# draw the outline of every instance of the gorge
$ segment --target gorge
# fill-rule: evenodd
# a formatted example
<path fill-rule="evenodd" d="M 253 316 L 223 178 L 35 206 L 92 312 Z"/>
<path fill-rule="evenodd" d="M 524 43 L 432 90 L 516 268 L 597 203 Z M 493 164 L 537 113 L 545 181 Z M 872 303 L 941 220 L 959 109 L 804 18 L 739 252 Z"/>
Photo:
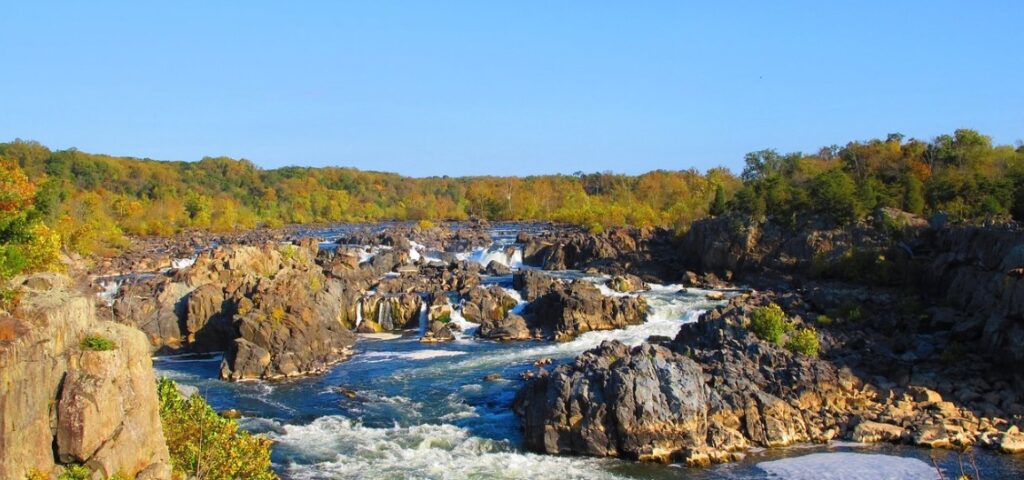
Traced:
<path fill-rule="evenodd" d="M 1024 451 L 1020 377 L 998 367 L 1019 352 L 1024 286 L 1017 271 L 1024 262 L 1024 241 L 1015 227 L 936 227 L 883 211 L 856 230 L 798 229 L 726 217 L 702 221 L 677 240 L 667 231 L 616 229 L 597 235 L 549 224 L 447 224 L 429 229 L 397 224 L 267 232 L 217 240 L 187 240 L 199 247 L 191 258 L 156 260 L 143 241 L 117 263 L 95 266 L 93 277 L 100 325 L 144 332 L 157 374 L 198 389 L 217 410 L 239 412 L 242 427 L 273 439 L 273 469 L 284 478 L 363 478 L 369 470 L 374 476 L 545 477 L 557 471 L 559 476 L 707 478 L 726 474 L 711 465 L 726 462 L 755 477 L 814 453 L 819 462 L 845 455 L 875 455 L 879 466 L 914 460 L 907 475 L 933 478 L 932 458 L 951 476 L 966 445 L 989 478 L 1020 472 L 1019 459 L 1003 454 Z M 750 317 L 771 305 L 780 305 L 791 331 L 812 327 L 821 350 L 813 355 L 793 351 L 751 334 Z M 658 465 L 706 466 L 695 471 Z M 31 277 L 25 285 L 49 286 Z M 863 272 L 886 276 L 860 279 Z"/>

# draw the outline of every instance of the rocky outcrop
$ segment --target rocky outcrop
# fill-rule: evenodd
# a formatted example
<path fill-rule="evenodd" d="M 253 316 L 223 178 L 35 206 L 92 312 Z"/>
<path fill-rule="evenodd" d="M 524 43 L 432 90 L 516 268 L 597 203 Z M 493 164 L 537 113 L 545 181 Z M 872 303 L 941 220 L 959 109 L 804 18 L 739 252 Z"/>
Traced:
<path fill-rule="evenodd" d="M 662 229 L 645 229 L 617 228 L 594 234 L 568 228 L 563 228 L 537 236 L 529 236 L 522 238 L 523 259 L 525 264 L 547 270 L 564 270 L 569 269 L 586 270 L 591 269 L 610 274 L 620 274 L 631 273 L 652 281 L 663 283 L 676 281 L 682 264 L 682 258 L 673 232 Z"/>
<path fill-rule="evenodd" d="M 510 267 L 496 260 L 492 260 L 485 266 L 485 273 L 489 275 L 496 276 L 502 276 L 511 275 L 512 271 Z"/>
<path fill-rule="evenodd" d="M 634 352 L 618 342 L 606 342 L 602 346 L 579 357 L 573 364 L 560 366 L 551 374 L 531 381 L 517 395 L 514 408 L 523 420 L 525 446 L 533 450 L 551 454 L 574 454 L 651 459 L 705 443 L 708 435 L 707 408 L 709 393 L 701 368 L 693 361 L 659 346 L 645 345 Z"/>
<path fill-rule="evenodd" d="M 453 332 L 459 329 L 452 321 L 452 307 L 446 295 L 431 295 L 429 299 L 429 305 L 427 308 L 427 317 L 428 323 L 422 336 L 419 342 L 428 343 L 435 343 L 451 341 L 455 339 Z"/>
<path fill-rule="evenodd" d="M 270 259 L 269 276 L 243 278 L 237 290 L 230 290 L 230 282 L 225 289 L 235 306 L 234 325 L 238 335 L 228 347 L 221 367 L 221 378 L 234 380 L 255 379 L 274 379 L 321 373 L 328 367 L 349 357 L 355 337 L 347 327 L 348 312 L 344 285 L 340 280 L 326 278 L 312 259 L 316 252 L 316 244 L 303 246 L 286 245 L 277 249 L 265 249 L 262 254 Z M 273 262 L 274 257 L 281 257 L 275 268 Z M 237 258 L 228 257 L 229 264 Z"/>
<path fill-rule="evenodd" d="M 568 341 L 588 331 L 617 329 L 640 324 L 646 320 L 647 306 L 643 298 L 630 296 L 614 297 L 606 297 L 593 283 L 577 280 L 562 288 L 554 288 L 528 305 L 524 312 L 531 326 L 542 330 L 546 336 L 557 341 Z"/>
<path fill-rule="evenodd" d="M 719 217 L 696 222 L 680 242 L 688 267 L 704 272 L 720 273 L 729 278 L 735 275 L 750 283 L 770 274 L 784 274 L 798 279 L 829 278 L 867 285 L 887 285 L 921 292 L 928 302 L 939 302 L 955 310 L 938 318 L 935 327 L 952 330 L 963 342 L 978 344 L 994 358 L 1012 362 L 1024 361 L 1024 276 L 1014 272 L 1024 272 L 1024 230 L 1017 224 L 982 226 L 931 226 L 921 219 L 890 209 L 880 209 L 871 219 L 843 228 L 836 228 L 813 218 L 804 219 L 793 226 L 738 217 Z"/>
<path fill-rule="evenodd" d="M 336 241 L 342 245 L 384 245 L 408 251 L 414 242 L 430 250 L 448 252 L 466 252 L 478 247 L 485 247 L 491 244 L 492 240 L 487 231 L 487 225 L 479 223 L 445 223 L 429 228 L 422 228 L 418 226 L 394 224 L 383 230 L 375 231 L 368 229 L 357 230 L 344 235 Z"/>
<path fill-rule="evenodd" d="M 182 348 L 186 343 L 188 334 L 182 327 L 188 311 L 188 296 L 195 287 L 183 282 L 171 281 L 171 277 L 164 274 L 150 276 L 141 276 L 125 283 L 114 302 L 112 312 L 115 319 L 138 328 L 146 334 L 150 342 L 158 352 L 173 352 Z"/>
<path fill-rule="evenodd" d="M 115 319 L 145 331 L 156 351 L 226 352 L 220 374 L 223 378 L 237 380 L 257 378 L 271 379 L 318 373 L 350 355 L 354 337 L 351 333 L 356 318 L 355 305 L 362 289 L 383 270 L 391 268 L 404 257 L 386 255 L 337 277 L 329 273 L 339 265 L 332 263 L 338 256 L 321 256 L 316 239 L 309 238 L 296 243 L 249 245 L 227 245 L 202 253 L 191 266 L 161 275 L 139 278 L 127 284 L 115 300 L 112 310 Z"/>
<path fill-rule="evenodd" d="M 928 290 L 965 314 L 954 327 L 965 338 L 977 338 L 985 349 L 1014 364 L 1024 362 L 1024 276 L 1018 273 L 1024 269 L 1024 230 L 1012 227 L 994 228 L 969 227 L 938 231 L 933 242 L 935 255 L 925 269 L 920 281 Z"/>
<path fill-rule="evenodd" d="M 364 296 L 359 304 L 362 311 L 363 320 L 360 331 L 370 333 L 419 328 L 421 312 L 423 305 L 423 299 L 417 294 L 413 293 L 391 294 L 377 294 Z"/>
<path fill-rule="evenodd" d="M 799 354 L 758 338 L 748 330 L 753 310 L 774 301 L 802 310 L 799 297 L 778 298 L 771 295 L 756 294 L 737 297 L 726 306 L 704 314 L 697 323 L 684 325 L 675 339 L 667 345 L 644 344 L 632 348 L 610 341 L 547 374 L 529 381 L 517 395 L 513 408 L 523 421 L 525 445 L 532 450 L 550 453 L 614 456 L 653 461 L 676 461 L 697 465 L 735 460 L 751 447 L 779 447 L 801 442 L 822 442 L 837 438 L 865 441 L 905 442 L 928 447 L 963 446 L 977 444 L 1012 450 L 1018 429 L 1000 417 L 976 417 L 975 410 L 946 400 L 939 392 L 919 385 L 894 383 L 877 376 L 865 376 L 831 360 Z M 825 332 L 819 334 L 824 345 L 838 345 L 844 341 Z M 792 316 L 793 323 L 802 324 L 801 316 Z"/>
<path fill-rule="evenodd" d="M 531 340 L 533 336 L 525 318 L 517 314 L 509 312 L 501 318 L 497 319 L 486 319 L 482 321 L 478 330 L 478 336 L 492 340 L 503 341 L 514 341 Z"/>
<path fill-rule="evenodd" d="M 22 479 L 31 469 L 53 475 L 60 464 L 79 463 L 88 467 L 96 477 L 105 478 L 117 474 L 140 479 L 169 479 L 171 471 L 159 416 L 159 409 L 148 341 L 142 332 L 129 327 L 96 319 L 92 300 L 70 288 L 70 281 L 62 276 L 47 274 L 31 278 L 25 285 L 25 295 L 17 310 L 10 314 L 0 314 L 0 419 L 0 478 Z"/>
<path fill-rule="evenodd" d="M 523 299 L 527 301 L 532 301 L 545 294 L 561 283 L 558 280 L 542 272 L 534 270 L 524 270 L 514 274 L 513 279 L 513 288 L 520 292 Z"/>
<path fill-rule="evenodd" d="M 220 285 L 214 284 L 205 284 L 192 291 L 186 299 L 187 309 L 185 327 L 186 338 L 185 342 L 193 352 L 212 352 L 221 351 L 234 339 L 235 334 L 232 322 L 233 317 L 237 312 L 237 308 L 234 302 L 225 297 L 224 289 Z"/>
<path fill-rule="evenodd" d="M 465 319 L 474 323 L 483 323 L 503 319 L 509 311 L 516 307 L 519 302 L 498 285 L 493 285 L 489 287 L 476 287 L 465 294 L 461 313 Z"/>
<path fill-rule="evenodd" d="M 446 292 L 457 292 L 464 293 L 476 286 L 480 285 L 479 269 L 477 263 L 457 260 L 449 262 L 434 262 L 414 267 L 414 271 L 380 279 L 373 290 L 382 293 L 419 293 L 442 294 Z"/>
<path fill-rule="evenodd" d="M 500 341 L 508 341 L 527 340 L 533 338 L 531 331 L 524 318 L 512 311 L 518 305 L 518 301 L 501 287 L 495 285 L 486 288 L 478 287 L 468 292 L 464 299 L 461 312 L 464 318 L 468 321 L 481 324 L 476 333 L 478 337 Z"/>

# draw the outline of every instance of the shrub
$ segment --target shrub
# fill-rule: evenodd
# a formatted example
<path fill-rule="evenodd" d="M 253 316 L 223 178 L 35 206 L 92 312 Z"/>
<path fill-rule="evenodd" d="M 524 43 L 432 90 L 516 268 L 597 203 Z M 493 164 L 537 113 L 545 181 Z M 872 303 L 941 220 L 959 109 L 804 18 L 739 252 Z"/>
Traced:
<path fill-rule="evenodd" d="M 292 244 L 285 244 L 287 245 L 282 245 L 279 249 L 283 259 L 287 261 L 292 261 L 296 259 L 298 255 L 299 249 L 296 245 Z"/>
<path fill-rule="evenodd" d="M 751 332 L 761 339 L 778 345 L 787 329 L 787 322 L 785 314 L 778 305 L 771 303 L 770 305 L 756 308 L 752 313 L 748 327 Z"/>
<path fill-rule="evenodd" d="M 830 325 L 834 323 L 834 320 L 830 317 L 826 315 L 823 314 L 816 316 L 816 320 L 819 324 L 824 325 Z"/>
<path fill-rule="evenodd" d="M 810 356 L 817 356 L 820 349 L 820 342 L 816 330 L 812 327 L 808 327 L 798 329 L 790 335 L 784 347 L 793 352 Z"/>
<path fill-rule="evenodd" d="M 285 310 L 282 306 L 278 305 L 278 306 L 273 307 L 270 313 L 270 319 L 273 324 L 276 325 L 280 324 L 286 316 Z"/>
<path fill-rule="evenodd" d="M 423 219 L 424 220 L 419 220 L 416 225 L 421 229 L 430 229 L 434 227 L 434 223 L 429 220 Z"/>
<path fill-rule="evenodd" d="M 270 469 L 270 441 L 263 437 L 239 430 L 235 420 L 220 417 L 199 394 L 183 398 L 172 380 L 162 378 L 158 386 L 161 419 L 173 469 L 179 475 L 213 479 L 230 479 L 241 478 L 253 480 L 273 480 L 278 478 Z"/>
<path fill-rule="evenodd" d="M 98 336 L 88 336 L 82 340 L 80 344 L 82 349 L 95 351 L 108 351 L 116 348 L 116 344 L 111 340 Z"/>
<path fill-rule="evenodd" d="M 850 322 L 858 322 L 863 319 L 863 312 L 860 305 L 851 302 L 845 304 L 840 308 L 839 315 L 842 318 Z"/>
<path fill-rule="evenodd" d="M 91 477 L 91 472 L 87 467 L 83 465 L 72 464 L 67 466 L 66 466 L 58 476 L 58 480 L 87 480 Z"/>

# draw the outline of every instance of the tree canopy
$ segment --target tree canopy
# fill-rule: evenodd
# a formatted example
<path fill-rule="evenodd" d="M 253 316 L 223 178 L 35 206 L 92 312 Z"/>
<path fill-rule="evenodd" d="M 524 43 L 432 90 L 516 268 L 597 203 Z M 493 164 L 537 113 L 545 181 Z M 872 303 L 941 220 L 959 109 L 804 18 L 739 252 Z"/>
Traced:
<path fill-rule="evenodd" d="M 618 225 L 659 226 L 680 230 L 708 214 L 740 213 L 786 220 L 808 212 L 825 215 L 840 224 L 854 221 L 878 207 L 892 207 L 923 214 L 943 211 L 956 220 L 1024 217 L 1024 147 L 994 146 L 991 139 L 973 130 L 962 129 L 926 142 L 897 134 L 820 149 L 816 154 L 782 153 L 768 149 L 748 154 L 740 177 L 721 167 L 702 174 L 695 170 L 659 170 L 635 176 L 604 172 L 518 177 L 448 177 L 408 178 L 396 174 L 337 167 L 262 169 L 246 159 L 208 157 L 196 162 L 166 161 L 85 153 L 74 149 L 53 151 L 35 142 L 18 140 L 0 144 L 0 162 L 4 162 L 0 211 L 27 212 L 60 233 L 64 247 L 72 251 L 105 253 L 121 247 L 125 235 L 167 235 L 187 229 L 229 231 L 287 224 L 397 220 L 460 220 L 476 217 L 491 220 L 547 220 L 577 224 L 596 230 Z M 0 235 L 12 235 L 4 224 L 19 225 L 21 212 L 0 218 Z"/>

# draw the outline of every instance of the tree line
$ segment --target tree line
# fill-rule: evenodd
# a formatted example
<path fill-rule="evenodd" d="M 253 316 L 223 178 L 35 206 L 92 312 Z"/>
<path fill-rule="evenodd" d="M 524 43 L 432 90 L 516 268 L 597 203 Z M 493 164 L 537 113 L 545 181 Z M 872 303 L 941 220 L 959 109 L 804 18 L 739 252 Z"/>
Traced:
<path fill-rule="evenodd" d="M 0 199 L 0 208 L 24 214 L 20 236 L 30 224 L 59 236 L 63 249 L 85 253 L 108 253 L 124 246 L 128 235 L 167 235 L 190 229 L 229 231 L 294 224 L 394 220 L 428 221 L 479 218 L 490 220 L 548 220 L 581 225 L 593 230 L 622 225 L 672 228 L 683 232 L 691 222 L 707 216 L 736 213 L 790 221 L 804 214 L 821 214 L 840 224 L 856 221 L 877 207 L 892 207 L 920 214 L 944 212 L 954 220 L 1024 219 L 1024 147 L 993 145 L 991 139 L 973 130 L 963 129 L 925 141 L 896 135 L 823 148 L 812 154 L 763 150 L 745 155 L 745 169 L 738 176 L 723 167 L 702 173 L 695 170 L 660 170 L 634 176 L 606 172 L 518 177 L 448 177 L 408 178 L 396 174 L 335 167 L 288 167 L 264 170 L 244 158 L 208 157 L 197 162 L 165 161 L 85 153 L 74 149 L 52 151 L 36 142 L 18 140 L 0 145 L 0 182 L 8 177 L 23 190 L 17 203 Z"/>

